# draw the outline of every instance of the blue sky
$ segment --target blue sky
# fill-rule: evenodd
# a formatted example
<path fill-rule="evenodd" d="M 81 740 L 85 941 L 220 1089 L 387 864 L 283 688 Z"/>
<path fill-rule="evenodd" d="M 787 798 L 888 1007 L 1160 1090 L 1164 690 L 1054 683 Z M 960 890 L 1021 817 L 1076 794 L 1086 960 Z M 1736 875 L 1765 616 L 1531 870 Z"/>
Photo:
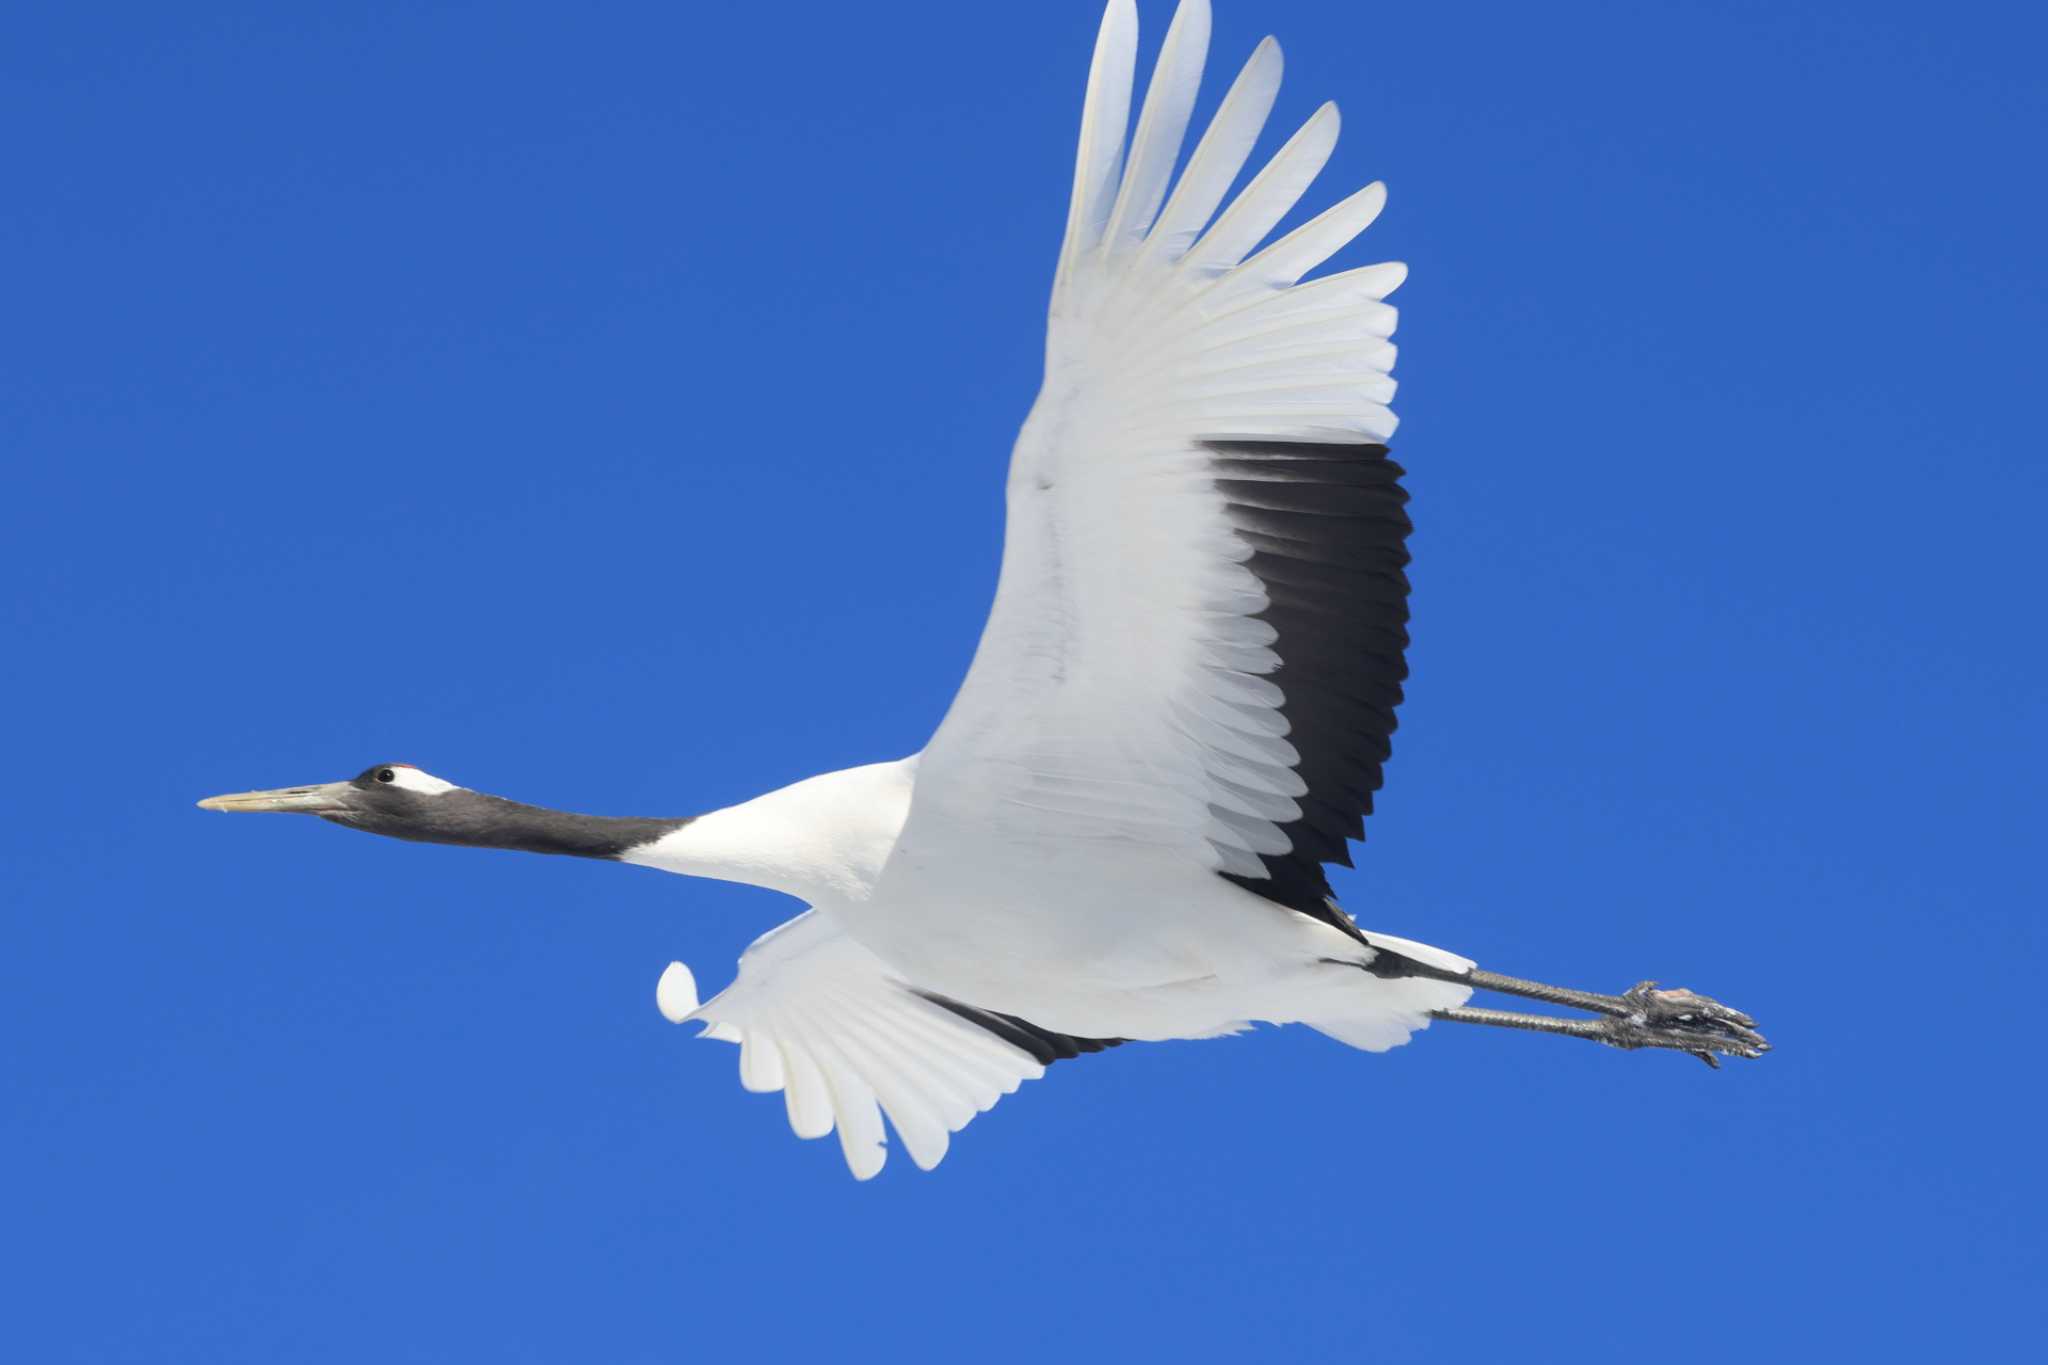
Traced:
<path fill-rule="evenodd" d="M 1414 674 L 1380 815 L 1340 894 L 1368 924 L 1470 953 L 1492 968 L 1608 990 L 1654 975 L 1755 1011 L 1780 1050 L 1716 1075 L 1685 1059 L 1442 1027 L 1389 1057 L 1364 1057 L 1298 1030 L 1065 1062 L 968 1130 L 936 1176 L 899 1161 L 864 1187 L 735 1081 L 733 1052 L 662 1022 L 651 989 L 672 956 L 716 987 L 745 943 L 791 909 L 772 894 L 578 862 L 409 846 L 301 821 L 230 821 L 191 809 L 203 793 L 339 777 L 396 758 L 489 791 L 603 813 L 684 814 L 923 744 L 964 669 L 995 577 L 1003 458 L 1031 397 L 1096 4 L 103 6 L 12 11 L 1 39 L 0 398 L 6 951 L 0 954 L 0 1233 L 12 1265 L 0 1350 L 23 1361 L 671 1361 L 744 1351 L 1003 1360 L 1552 1357 L 1926 1360 L 2029 1351 L 2043 1325 L 2038 1004 L 2043 969 L 2040 345 L 2044 21 L 2021 5 L 1220 2 L 1206 108 L 1263 31 L 1281 36 L 1290 70 L 1268 147 L 1326 97 L 1343 103 L 1347 134 L 1310 204 L 1384 177 L 1389 211 L 1337 264 L 1404 258 L 1399 455 L 1415 497 Z M 1169 9 L 1143 4 L 1149 52 Z"/>

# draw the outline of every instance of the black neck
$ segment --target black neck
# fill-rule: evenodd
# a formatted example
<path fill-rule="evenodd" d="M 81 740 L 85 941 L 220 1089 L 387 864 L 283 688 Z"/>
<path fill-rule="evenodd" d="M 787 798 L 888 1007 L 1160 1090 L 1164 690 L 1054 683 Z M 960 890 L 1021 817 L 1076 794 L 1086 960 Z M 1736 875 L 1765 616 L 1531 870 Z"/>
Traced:
<path fill-rule="evenodd" d="M 412 841 L 517 850 L 537 853 L 611 859 L 691 823 L 688 819 L 591 816 L 529 805 L 466 789 L 413 800 L 404 811 L 352 813 L 328 818 L 351 827 Z"/>

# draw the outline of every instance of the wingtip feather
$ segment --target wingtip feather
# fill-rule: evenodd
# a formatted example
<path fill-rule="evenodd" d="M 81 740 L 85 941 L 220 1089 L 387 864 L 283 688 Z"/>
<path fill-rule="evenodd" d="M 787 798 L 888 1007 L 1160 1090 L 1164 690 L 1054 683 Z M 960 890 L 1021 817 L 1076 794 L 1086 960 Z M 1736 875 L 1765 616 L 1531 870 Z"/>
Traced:
<path fill-rule="evenodd" d="M 687 965 L 679 961 L 672 961 L 659 978 L 655 994 L 658 1009 L 669 1022 L 680 1024 L 699 1008 L 698 993 L 694 977 Z"/>
<path fill-rule="evenodd" d="M 1155 218 L 1168 190 L 1202 78 L 1211 30 L 1209 0 L 1184 0 L 1175 13 L 1154 64 L 1104 240 L 1112 249 L 1142 240 Z"/>
<path fill-rule="evenodd" d="M 1138 28 L 1135 0 L 1110 0 L 1103 16 L 1091 62 L 1078 145 L 1073 189 L 1060 263 L 1060 277 L 1063 281 L 1077 259 L 1100 241 L 1107 224 L 1121 176 L 1135 68 Z"/>

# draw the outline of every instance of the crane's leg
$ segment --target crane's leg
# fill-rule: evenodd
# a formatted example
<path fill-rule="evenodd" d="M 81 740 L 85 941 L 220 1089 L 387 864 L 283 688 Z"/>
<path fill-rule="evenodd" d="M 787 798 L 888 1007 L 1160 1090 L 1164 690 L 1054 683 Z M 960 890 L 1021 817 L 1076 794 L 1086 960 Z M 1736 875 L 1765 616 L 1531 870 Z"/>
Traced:
<path fill-rule="evenodd" d="M 1420 974 L 1485 990 L 1581 1009 L 1601 1017 L 1580 1020 L 1533 1013 L 1467 1008 L 1432 1011 L 1432 1017 L 1450 1022 L 1479 1024 L 1583 1038 L 1622 1049 L 1659 1048 L 1685 1052 L 1718 1067 L 1717 1055 L 1756 1059 L 1771 1049 L 1750 1016 L 1686 989 L 1662 990 L 1648 980 L 1617 996 L 1572 990 L 1475 969 L 1459 974 L 1415 964 Z"/>

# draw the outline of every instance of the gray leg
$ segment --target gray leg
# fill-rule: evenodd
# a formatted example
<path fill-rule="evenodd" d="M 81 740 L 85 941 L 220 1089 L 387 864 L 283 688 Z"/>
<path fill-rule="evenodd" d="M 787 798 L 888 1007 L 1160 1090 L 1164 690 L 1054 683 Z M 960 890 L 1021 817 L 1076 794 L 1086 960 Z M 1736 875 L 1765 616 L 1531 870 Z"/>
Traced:
<path fill-rule="evenodd" d="M 1584 1038 L 1622 1049 L 1657 1048 L 1684 1051 L 1717 1068 L 1716 1054 L 1756 1059 L 1771 1048 L 1748 1015 L 1688 990 L 1661 990 L 1646 980 L 1620 996 L 1570 990 L 1475 969 L 1461 976 L 1431 971 L 1429 975 L 1460 981 L 1475 988 L 1563 1005 L 1603 1016 L 1587 1021 L 1539 1014 L 1465 1008 L 1432 1011 L 1433 1018 Z"/>

